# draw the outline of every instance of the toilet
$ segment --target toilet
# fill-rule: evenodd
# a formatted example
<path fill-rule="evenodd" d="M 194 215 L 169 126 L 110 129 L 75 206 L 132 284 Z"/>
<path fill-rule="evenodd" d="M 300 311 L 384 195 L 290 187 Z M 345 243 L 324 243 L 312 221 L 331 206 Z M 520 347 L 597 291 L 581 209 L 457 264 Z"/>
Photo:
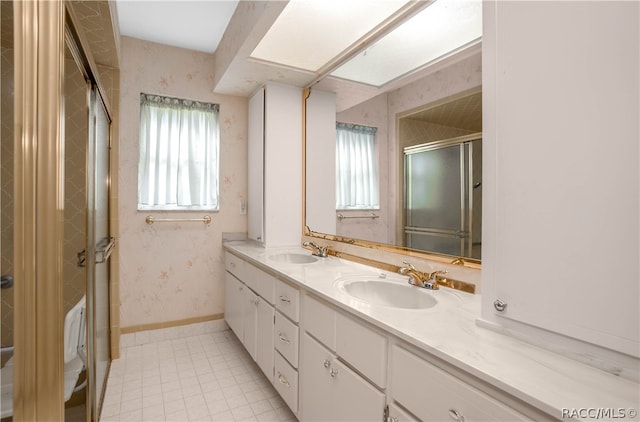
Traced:
<path fill-rule="evenodd" d="M 85 319 L 86 301 L 86 296 L 83 296 L 81 300 L 66 314 L 64 325 L 64 402 L 69 400 L 74 391 L 78 391 L 85 387 L 85 382 L 76 388 L 79 375 L 86 366 L 86 323 Z M 0 370 L 0 392 L 1 396 L 0 411 L 0 418 L 8 417 L 13 415 L 13 356 L 7 362 Z"/>

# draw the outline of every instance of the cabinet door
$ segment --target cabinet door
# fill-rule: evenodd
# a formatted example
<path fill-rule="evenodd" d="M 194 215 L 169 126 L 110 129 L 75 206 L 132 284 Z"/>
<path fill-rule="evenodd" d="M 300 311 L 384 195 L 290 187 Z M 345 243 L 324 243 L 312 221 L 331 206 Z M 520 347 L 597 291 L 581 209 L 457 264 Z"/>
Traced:
<path fill-rule="evenodd" d="M 244 310 L 243 291 L 245 288 L 241 282 L 228 272 L 225 272 L 225 309 L 224 314 L 225 320 L 229 326 L 240 340 L 243 341 L 244 335 Z"/>
<path fill-rule="evenodd" d="M 379 391 L 371 384 L 353 371 L 344 364 L 336 359 L 334 359 L 331 364 L 330 378 L 333 383 L 333 387 L 337 396 L 337 400 L 331 405 L 335 413 L 332 420 L 362 421 L 371 421 L 380 420 L 384 412 L 385 400 L 385 395 Z"/>
<path fill-rule="evenodd" d="M 568 1 L 485 1 L 483 42 L 483 101 L 490 113 L 484 136 L 483 208 L 483 248 L 483 317 L 502 325 L 516 321 L 632 355 L 637 356 L 640 339 L 640 319 L 638 301 L 640 294 L 638 258 L 640 254 L 639 229 L 639 124 L 639 2 Z M 526 271 L 533 258 L 544 265 L 544 277 L 537 271 Z M 493 303 L 498 298 L 509 305 L 501 311 L 495 309 Z M 604 304 L 613 304 L 623 312 L 610 312 Z M 602 288 L 612 279 L 612 288 Z M 571 37 L 566 36 L 569 21 Z"/>
<path fill-rule="evenodd" d="M 253 359 L 256 360 L 257 329 L 258 297 L 255 293 L 245 286 L 243 290 L 244 312 L 244 333 L 243 344 Z"/>
<path fill-rule="evenodd" d="M 304 332 L 301 371 L 301 397 L 303 409 L 303 420 L 329 421 L 334 420 L 357 421 L 370 421 L 383 419 L 385 400 L 385 395 L 341 362 L 330 352 Z"/>
<path fill-rule="evenodd" d="M 334 405 L 337 400 L 337 396 L 330 376 L 331 364 L 335 356 L 319 343 L 313 339 L 305 332 L 302 337 L 301 348 L 300 373 L 300 397 L 302 416 L 301 420 L 310 421 L 322 421 L 335 420 L 335 413 L 333 410 Z"/>
<path fill-rule="evenodd" d="M 258 365 L 270 381 L 273 382 L 274 352 L 274 339 L 273 335 L 274 329 L 274 308 L 262 298 L 258 297 L 257 302 L 257 328 L 256 361 Z"/>
<path fill-rule="evenodd" d="M 249 101 L 248 124 L 248 233 L 248 238 L 262 242 L 264 241 L 263 216 L 264 198 L 263 194 L 264 190 L 264 109 L 265 91 L 263 87 L 251 97 Z"/>

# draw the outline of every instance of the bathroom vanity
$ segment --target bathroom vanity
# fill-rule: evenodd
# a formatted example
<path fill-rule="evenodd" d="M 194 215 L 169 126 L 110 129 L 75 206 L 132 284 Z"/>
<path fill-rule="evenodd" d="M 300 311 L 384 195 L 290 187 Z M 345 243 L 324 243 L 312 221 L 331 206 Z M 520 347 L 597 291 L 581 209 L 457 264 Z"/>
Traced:
<path fill-rule="evenodd" d="M 638 384 L 513 338 L 475 325 L 480 313 L 480 296 L 443 288 L 432 292 L 406 285 L 406 277 L 333 257 L 317 258 L 301 247 L 265 248 L 252 241 L 225 242 L 226 289 L 225 294 L 225 319 L 287 404 L 300 420 L 406 420 L 552 420 L 585 408 L 603 408 L 621 411 L 638 408 Z M 378 283 L 394 290 L 390 304 L 357 284 Z M 408 294 L 428 295 L 430 300 L 410 301 Z"/>

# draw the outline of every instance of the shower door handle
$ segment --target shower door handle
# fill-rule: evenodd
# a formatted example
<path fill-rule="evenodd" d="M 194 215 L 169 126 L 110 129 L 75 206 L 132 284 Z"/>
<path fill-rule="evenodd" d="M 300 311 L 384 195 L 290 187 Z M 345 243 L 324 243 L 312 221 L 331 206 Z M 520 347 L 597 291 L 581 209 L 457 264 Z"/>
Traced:
<path fill-rule="evenodd" d="M 2 289 L 9 288 L 13 286 L 13 276 L 9 275 L 2 275 L 0 278 L 0 286 Z"/>
<path fill-rule="evenodd" d="M 107 261 L 111 254 L 115 245 L 115 237 L 104 237 L 96 246 L 96 264 L 103 263 Z"/>
<path fill-rule="evenodd" d="M 115 245 L 115 237 L 106 237 L 96 244 L 95 261 L 96 264 L 104 263 L 107 261 L 111 254 Z M 86 250 L 83 250 L 77 254 L 78 262 L 78 267 L 84 267 L 86 264 Z"/>

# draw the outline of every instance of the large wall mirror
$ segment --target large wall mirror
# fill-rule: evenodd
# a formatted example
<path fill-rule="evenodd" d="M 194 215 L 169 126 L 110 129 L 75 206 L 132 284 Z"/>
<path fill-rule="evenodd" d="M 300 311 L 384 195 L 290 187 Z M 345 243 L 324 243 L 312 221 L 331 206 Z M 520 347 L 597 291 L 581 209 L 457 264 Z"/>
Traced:
<path fill-rule="evenodd" d="M 446 47 L 441 55 L 421 64 L 414 70 L 379 83 L 370 74 L 375 65 L 366 65 L 365 83 L 354 81 L 356 62 L 364 57 L 379 54 L 375 43 L 366 47 L 353 58 L 326 75 L 310 87 L 305 97 L 305 166 L 306 172 L 305 235 L 363 246 L 394 251 L 407 251 L 441 261 L 479 268 L 481 260 L 482 132 L 481 46 L 476 23 L 457 18 L 456 22 L 441 22 L 443 27 L 461 27 L 474 24 L 477 37 Z M 402 49 L 413 44 L 406 32 L 388 40 L 391 48 Z"/>

